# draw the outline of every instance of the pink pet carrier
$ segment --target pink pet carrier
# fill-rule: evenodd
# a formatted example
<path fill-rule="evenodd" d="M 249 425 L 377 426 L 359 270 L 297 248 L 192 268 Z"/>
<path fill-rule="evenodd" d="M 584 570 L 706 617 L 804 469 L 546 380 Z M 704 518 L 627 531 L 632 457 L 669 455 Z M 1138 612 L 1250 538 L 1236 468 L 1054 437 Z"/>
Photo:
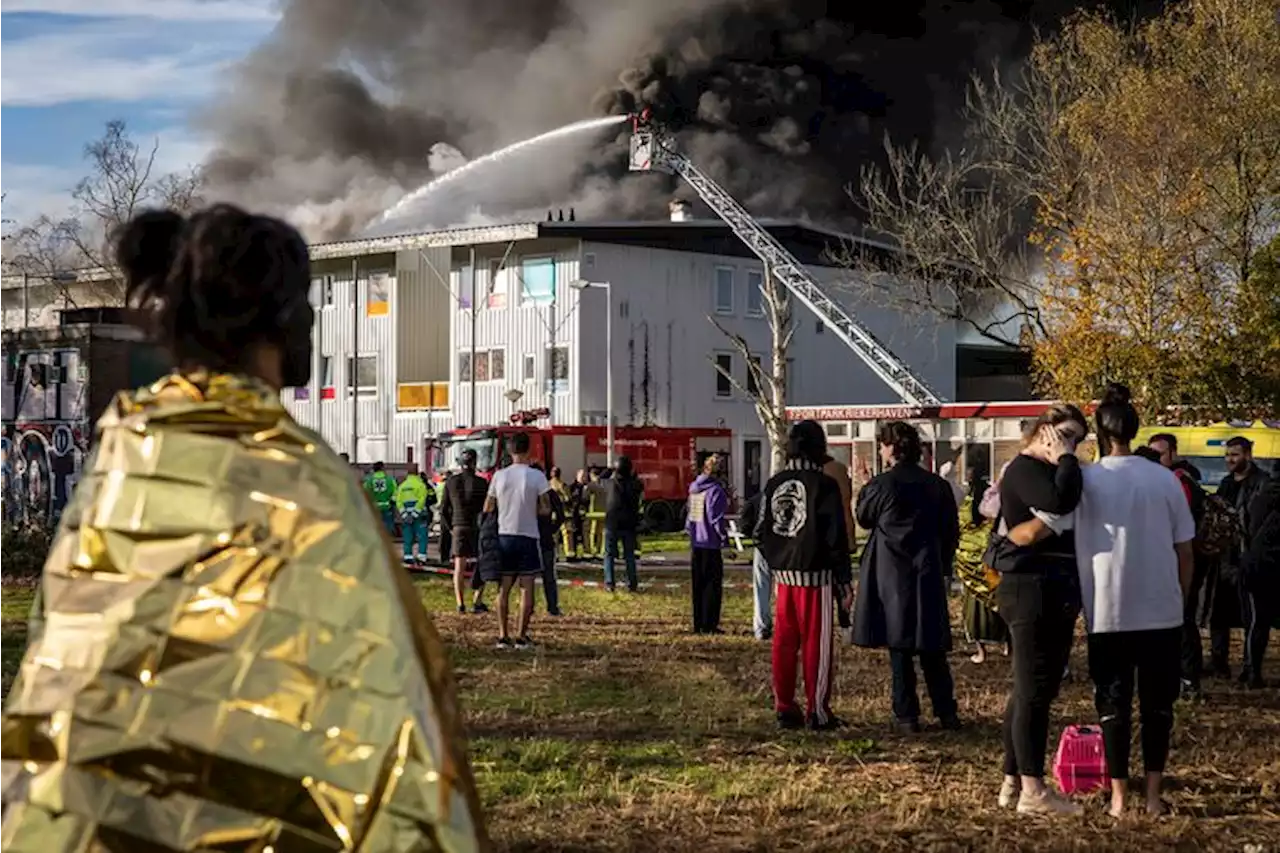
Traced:
<path fill-rule="evenodd" d="M 1054 762 L 1054 774 L 1061 791 L 1068 794 L 1087 793 L 1109 785 L 1110 780 L 1107 770 L 1101 730 L 1095 726 L 1069 725 L 1062 732 Z"/>

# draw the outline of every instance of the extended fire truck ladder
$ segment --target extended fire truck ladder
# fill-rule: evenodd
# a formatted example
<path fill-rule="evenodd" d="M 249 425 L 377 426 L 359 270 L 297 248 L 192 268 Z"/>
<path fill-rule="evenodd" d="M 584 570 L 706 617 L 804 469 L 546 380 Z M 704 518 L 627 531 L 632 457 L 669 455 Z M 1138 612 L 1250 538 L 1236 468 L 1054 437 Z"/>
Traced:
<path fill-rule="evenodd" d="M 908 405 L 918 407 L 942 404 L 942 400 L 921 377 L 884 345 L 846 309 L 828 296 L 802 264 L 730 195 L 714 181 L 702 173 L 685 157 L 674 149 L 672 141 L 649 127 L 645 115 L 633 120 L 630 167 L 631 171 L 658 171 L 678 175 L 692 187 L 700 197 L 764 263 L 766 267 L 794 297 L 806 306 L 892 390 Z"/>

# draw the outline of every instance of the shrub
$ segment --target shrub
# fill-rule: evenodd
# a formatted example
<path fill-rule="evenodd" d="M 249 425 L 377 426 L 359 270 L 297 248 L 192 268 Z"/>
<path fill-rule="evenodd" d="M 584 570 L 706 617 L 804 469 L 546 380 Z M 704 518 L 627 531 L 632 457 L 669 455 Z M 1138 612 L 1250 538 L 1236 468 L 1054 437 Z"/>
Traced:
<path fill-rule="evenodd" d="M 54 528 L 48 523 L 20 521 L 12 522 L 6 520 L 0 528 L 0 549 L 2 556 L 0 567 L 4 581 L 34 582 L 40 575 L 52 542 Z"/>

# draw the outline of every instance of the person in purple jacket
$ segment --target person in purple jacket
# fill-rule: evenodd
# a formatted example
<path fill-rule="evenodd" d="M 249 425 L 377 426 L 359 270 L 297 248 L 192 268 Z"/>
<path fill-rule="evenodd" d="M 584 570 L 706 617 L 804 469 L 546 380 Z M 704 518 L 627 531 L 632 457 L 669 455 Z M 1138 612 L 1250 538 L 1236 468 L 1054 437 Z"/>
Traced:
<path fill-rule="evenodd" d="M 686 527 L 691 543 L 692 597 L 694 634 L 723 634 L 719 627 L 722 600 L 724 568 L 722 550 L 728 543 L 727 517 L 729 500 L 727 493 L 718 476 L 720 457 L 712 453 L 703 463 L 702 472 L 690 486 Z"/>

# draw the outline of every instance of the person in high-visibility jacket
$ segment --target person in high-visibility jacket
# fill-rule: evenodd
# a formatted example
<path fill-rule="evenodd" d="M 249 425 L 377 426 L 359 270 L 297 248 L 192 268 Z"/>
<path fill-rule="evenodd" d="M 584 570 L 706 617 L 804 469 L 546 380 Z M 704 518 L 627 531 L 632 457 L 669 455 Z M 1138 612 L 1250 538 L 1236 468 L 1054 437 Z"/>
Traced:
<path fill-rule="evenodd" d="M 427 561 L 431 509 L 435 496 L 434 490 L 430 489 L 419 475 L 416 465 L 410 463 L 408 473 L 395 492 L 395 505 L 401 521 L 404 559 L 405 564 L 424 565 Z M 414 555 L 415 543 L 419 552 Z"/>
<path fill-rule="evenodd" d="M 389 536 L 395 537 L 395 524 L 394 501 L 397 485 L 395 479 L 384 470 L 384 466 L 381 461 L 373 462 L 372 471 L 365 479 L 363 485 L 383 523 Z"/>
<path fill-rule="evenodd" d="M 587 503 L 587 536 L 584 550 L 586 554 L 593 556 L 603 555 L 604 489 L 601 470 L 597 468 L 591 471 L 589 484 L 586 489 Z"/>
<path fill-rule="evenodd" d="M 570 511 L 571 499 L 570 489 L 562 478 L 562 473 L 560 467 L 551 467 L 549 482 L 551 487 L 559 498 L 567 519 Z M 574 557 L 572 526 L 567 523 L 562 523 L 558 531 L 562 534 L 565 559 Z"/>
<path fill-rule="evenodd" d="M 434 494 L 436 506 L 440 508 L 441 514 L 439 529 L 439 559 L 441 564 L 447 568 L 451 565 L 452 553 L 452 532 L 451 527 L 444 519 L 445 486 L 450 474 L 446 470 L 434 484 Z"/>

